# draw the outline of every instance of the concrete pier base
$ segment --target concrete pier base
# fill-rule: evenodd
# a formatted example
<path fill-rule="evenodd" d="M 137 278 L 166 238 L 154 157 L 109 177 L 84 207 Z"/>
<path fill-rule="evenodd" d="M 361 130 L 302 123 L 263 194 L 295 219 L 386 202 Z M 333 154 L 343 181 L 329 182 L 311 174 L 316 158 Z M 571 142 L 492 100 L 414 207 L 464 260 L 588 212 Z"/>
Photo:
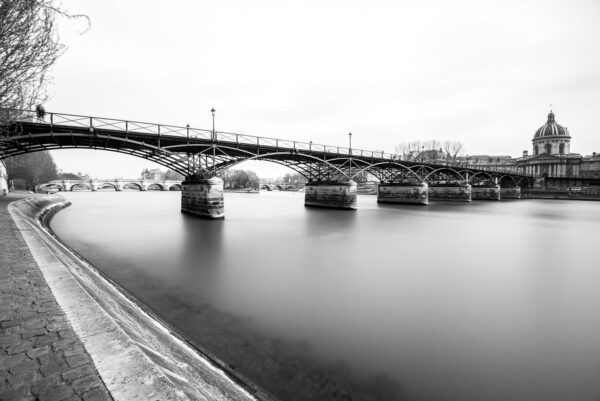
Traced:
<path fill-rule="evenodd" d="M 457 201 L 462 202 L 471 202 L 471 184 L 457 184 L 455 185 L 429 185 L 429 200 Z"/>
<path fill-rule="evenodd" d="M 377 203 L 411 204 L 428 205 L 428 187 L 427 183 L 416 184 L 414 185 L 386 183 L 381 183 L 378 187 Z"/>
<path fill-rule="evenodd" d="M 341 209 L 348 209 L 355 210 L 357 207 L 357 184 L 353 181 L 345 182 L 310 182 L 305 185 L 305 206 L 312 207 L 321 207 Z"/>
<path fill-rule="evenodd" d="M 472 200 L 500 200 L 501 196 L 500 185 L 496 185 L 494 186 L 472 186 L 471 191 Z"/>
<path fill-rule="evenodd" d="M 509 187 L 505 188 L 501 188 L 500 190 L 502 200 L 503 199 L 521 199 L 521 188 L 519 187 Z"/>
<path fill-rule="evenodd" d="M 224 213 L 223 182 L 220 178 L 215 177 L 208 179 L 204 179 L 193 177 L 186 177 L 186 180 L 182 183 L 181 212 L 186 213 L 193 214 L 200 217 L 212 219 L 224 219 Z"/>

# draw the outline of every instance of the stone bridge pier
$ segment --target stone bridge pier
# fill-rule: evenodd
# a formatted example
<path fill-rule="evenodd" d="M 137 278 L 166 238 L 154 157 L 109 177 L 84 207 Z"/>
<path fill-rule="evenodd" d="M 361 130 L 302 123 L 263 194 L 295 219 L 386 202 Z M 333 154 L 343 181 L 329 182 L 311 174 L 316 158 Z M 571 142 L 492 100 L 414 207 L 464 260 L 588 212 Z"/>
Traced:
<path fill-rule="evenodd" d="M 454 201 L 465 202 L 472 202 L 472 188 L 470 184 L 462 183 L 458 183 L 456 184 L 435 184 L 429 185 L 429 199 L 432 200 Z"/>
<path fill-rule="evenodd" d="M 427 183 L 424 182 L 419 184 L 384 183 L 379 184 L 378 188 L 377 201 L 379 203 L 412 204 L 425 205 L 429 204 L 429 188 Z"/>
<path fill-rule="evenodd" d="M 497 185 L 493 185 L 473 186 L 471 187 L 472 195 L 473 200 L 501 200 L 501 190 L 500 186 L 496 184 Z"/>
<path fill-rule="evenodd" d="M 319 181 L 308 182 L 305 186 L 305 207 L 318 207 L 357 210 L 357 183 L 352 180 L 348 181 L 337 181 L 317 182 Z"/>
<path fill-rule="evenodd" d="M 521 199 L 521 187 L 517 186 L 515 187 L 501 187 L 500 190 L 500 195 L 502 199 Z"/>
<path fill-rule="evenodd" d="M 189 176 L 182 182 L 181 207 L 181 212 L 195 215 L 201 217 L 211 219 L 224 219 L 224 207 L 223 180 L 217 177 L 207 178 L 202 178 L 195 176 Z"/>

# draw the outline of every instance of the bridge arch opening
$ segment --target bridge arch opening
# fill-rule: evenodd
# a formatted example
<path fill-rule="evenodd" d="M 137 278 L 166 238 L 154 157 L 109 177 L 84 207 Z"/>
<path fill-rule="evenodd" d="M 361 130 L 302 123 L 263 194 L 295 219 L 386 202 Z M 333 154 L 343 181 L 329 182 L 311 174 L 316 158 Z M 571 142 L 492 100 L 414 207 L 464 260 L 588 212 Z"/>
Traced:
<path fill-rule="evenodd" d="M 168 189 L 168 191 L 181 191 L 183 190 L 183 186 L 179 184 L 172 184 Z"/>
<path fill-rule="evenodd" d="M 156 183 L 154 183 L 147 186 L 147 191 L 164 191 L 164 188 L 162 184 Z"/>
<path fill-rule="evenodd" d="M 100 183 L 102 184 L 98 184 L 97 190 L 100 191 L 106 191 L 104 192 L 113 191 L 118 191 L 117 186 L 111 183 Z"/>
<path fill-rule="evenodd" d="M 466 174 L 464 175 L 460 172 L 454 169 L 448 167 L 436 168 L 431 168 L 433 167 L 422 165 L 410 167 L 414 172 L 415 168 L 422 170 L 427 170 L 427 172 L 423 179 L 423 181 L 430 183 L 439 184 L 448 184 L 450 185 L 465 182 L 466 178 Z"/>
<path fill-rule="evenodd" d="M 82 191 L 91 191 L 91 187 L 90 184 L 86 183 L 77 183 L 73 185 L 72 185 L 70 189 L 71 192 Z"/>
<path fill-rule="evenodd" d="M 39 189 L 42 191 L 60 191 L 58 192 L 64 191 L 64 187 L 61 185 L 53 183 L 49 183 L 51 184 L 45 184 L 40 186 Z"/>
<path fill-rule="evenodd" d="M 122 186 L 122 190 L 127 191 L 142 191 L 143 189 L 141 185 L 137 183 L 127 183 Z"/>

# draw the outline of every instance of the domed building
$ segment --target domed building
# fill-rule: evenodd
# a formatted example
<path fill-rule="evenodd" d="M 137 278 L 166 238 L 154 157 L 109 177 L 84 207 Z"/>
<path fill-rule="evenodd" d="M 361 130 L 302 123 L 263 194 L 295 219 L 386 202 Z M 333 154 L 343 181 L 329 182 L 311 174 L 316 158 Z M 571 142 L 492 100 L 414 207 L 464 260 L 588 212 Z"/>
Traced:
<path fill-rule="evenodd" d="M 578 177 L 582 159 L 582 155 L 570 153 L 570 143 L 571 137 L 567 127 L 561 125 L 556 122 L 554 113 L 551 110 L 547 118 L 547 122 L 535 131 L 532 141 L 533 145 L 533 149 L 532 156 L 529 156 L 527 151 L 523 151 L 523 157 L 517 161 L 517 165 L 520 172 L 540 177 Z"/>
<path fill-rule="evenodd" d="M 541 153 L 554 154 L 568 154 L 570 149 L 570 141 L 571 137 L 567 128 L 555 122 L 555 115 L 551 110 L 548 116 L 547 123 L 538 129 L 535 133 L 533 140 L 533 155 L 535 156 Z"/>

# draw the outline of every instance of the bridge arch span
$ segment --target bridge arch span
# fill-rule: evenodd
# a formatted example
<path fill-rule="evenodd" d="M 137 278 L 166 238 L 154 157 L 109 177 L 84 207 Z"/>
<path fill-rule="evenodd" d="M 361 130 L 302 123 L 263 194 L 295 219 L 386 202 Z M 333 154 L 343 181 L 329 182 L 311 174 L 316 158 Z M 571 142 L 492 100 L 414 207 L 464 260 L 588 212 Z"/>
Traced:
<path fill-rule="evenodd" d="M 132 190 L 143 191 L 143 187 L 139 183 L 133 182 L 129 182 L 122 185 L 122 190 Z"/>
<path fill-rule="evenodd" d="M 466 178 L 468 176 L 470 185 L 471 184 L 479 184 L 483 183 L 485 185 L 487 181 L 487 184 L 495 184 L 498 177 L 487 172 L 483 171 L 479 171 L 469 175 L 465 174 Z"/>
<path fill-rule="evenodd" d="M 456 181 L 460 182 L 464 182 L 466 179 L 466 175 L 463 175 L 458 171 L 452 168 L 448 167 L 433 168 L 425 165 L 412 166 L 414 167 L 418 167 L 421 169 L 430 170 L 423 178 L 423 182 L 428 182 L 433 176 L 437 174 L 439 178 L 445 176 L 443 175 L 449 176 L 455 178 Z"/>
<path fill-rule="evenodd" d="M 173 184 L 168 187 L 168 191 L 181 191 L 183 190 L 183 186 L 180 184 Z"/>
<path fill-rule="evenodd" d="M 513 177 L 509 175 L 503 175 L 498 178 L 498 183 L 502 188 L 511 187 L 513 188 L 518 186 L 518 181 Z"/>
<path fill-rule="evenodd" d="M 244 158 L 240 157 L 217 165 L 217 169 L 229 168 L 246 161 L 263 160 L 279 164 L 287 167 L 297 172 L 306 178 L 310 180 L 309 166 L 302 164 L 311 163 L 324 165 L 347 179 L 351 179 L 341 168 L 334 164 L 332 164 L 332 161 L 338 161 L 343 159 L 340 158 L 324 160 L 312 155 L 302 152 L 274 152 L 261 154 L 257 155 L 245 150 L 224 146 L 222 148 L 240 152 L 249 156 Z M 296 164 L 290 163 L 289 156 L 292 156 L 296 158 Z M 284 156 L 285 160 L 277 159 Z M 345 158 L 343 160 L 347 160 L 350 158 Z"/>
<path fill-rule="evenodd" d="M 374 175 L 382 182 L 395 182 L 401 174 L 405 172 L 409 174 L 409 176 L 413 178 L 420 183 L 424 180 L 410 168 L 400 163 L 394 162 L 381 162 L 379 163 L 371 164 L 361 169 L 357 172 L 351 177 L 353 178 L 364 172 L 367 172 Z M 382 168 L 388 167 L 397 171 L 393 173 L 386 177 L 383 177 Z"/>
<path fill-rule="evenodd" d="M 83 190 L 90 190 L 92 189 L 90 184 L 88 183 L 75 183 L 70 187 L 69 191 L 74 192 L 72 191 Z"/>
<path fill-rule="evenodd" d="M 65 191 L 65 187 L 62 185 L 55 183 L 46 183 L 48 184 L 43 184 L 38 188 L 44 191 L 48 190 L 57 189 L 60 191 Z"/>
<path fill-rule="evenodd" d="M 146 190 L 151 191 L 165 191 L 165 187 L 162 184 L 158 183 L 152 183 L 147 186 Z"/>
<path fill-rule="evenodd" d="M 151 161 L 176 172 L 183 175 L 187 175 L 187 159 L 183 159 L 175 154 L 164 155 L 164 151 L 154 152 L 157 148 L 151 146 L 147 146 L 142 149 L 131 149 L 127 148 L 115 149 L 98 147 L 80 146 L 66 145 L 60 146 L 57 144 L 46 144 L 42 146 L 34 146 L 23 149 L 17 149 L 6 151 L 0 159 L 7 157 L 16 156 L 29 153 L 33 153 L 48 150 L 79 149 L 91 149 L 111 152 L 128 155 Z M 1 143 L 4 139 L 0 138 Z"/>
<path fill-rule="evenodd" d="M 115 184 L 108 182 L 100 182 L 102 183 L 98 183 L 97 188 L 98 190 L 102 190 L 107 188 L 111 188 L 115 190 L 113 191 L 117 191 L 119 190 L 117 186 Z"/>

